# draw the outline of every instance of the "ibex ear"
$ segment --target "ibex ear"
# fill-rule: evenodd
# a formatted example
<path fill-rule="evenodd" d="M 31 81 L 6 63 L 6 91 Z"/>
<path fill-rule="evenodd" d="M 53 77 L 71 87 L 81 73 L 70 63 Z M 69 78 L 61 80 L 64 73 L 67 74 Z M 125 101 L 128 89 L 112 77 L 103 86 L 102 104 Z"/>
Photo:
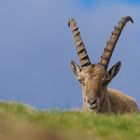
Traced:
<path fill-rule="evenodd" d="M 110 80 L 111 80 L 116 76 L 120 69 L 121 65 L 121 61 L 120 61 L 116 63 L 108 72 L 110 76 Z"/>
<path fill-rule="evenodd" d="M 77 78 L 78 79 L 79 79 L 79 75 L 81 71 L 81 69 L 79 65 L 77 64 L 72 60 L 71 61 L 71 65 L 73 73 L 74 73 Z"/>

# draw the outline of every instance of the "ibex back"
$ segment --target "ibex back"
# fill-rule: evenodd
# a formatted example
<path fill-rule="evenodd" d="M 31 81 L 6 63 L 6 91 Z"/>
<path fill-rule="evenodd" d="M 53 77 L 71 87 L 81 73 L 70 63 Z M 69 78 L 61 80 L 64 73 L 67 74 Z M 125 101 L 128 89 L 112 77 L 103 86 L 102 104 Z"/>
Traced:
<path fill-rule="evenodd" d="M 138 110 L 137 104 L 133 98 L 128 96 L 121 92 L 116 90 L 110 89 L 107 87 L 111 80 L 116 76 L 120 69 L 121 63 L 120 61 L 115 64 L 111 69 L 107 70 L 109 62 L 113 52 L 122 30 L 128 21 L 131 21 L 133 24 L 133 19 L 129 16 L 127 16 L 122 18 L 120 22 L 119 21 L 118 26 L 115 26 L 111 36 L 105 48 L 100 60 L 97 64 L 91 64 L 91 63 L 86 50 L 84 46 L 84 44 L 80 36 L 80 33 L 77 26 L 75 20 L 72 18 L 70 19 L 68 24 L 69 26 L 72 30 L 73 36 L 76 43 L 77 52 L 80 61 L 81 67 L 78 65 L 72 60 L 71 63 L 72 70 L 76 77 L 79 81 L 82 88 L 83 96 L 83 110 L 88 111 L 103 112 L 101 113 L 109 112 L 120 113 L 133 112 Z"/>

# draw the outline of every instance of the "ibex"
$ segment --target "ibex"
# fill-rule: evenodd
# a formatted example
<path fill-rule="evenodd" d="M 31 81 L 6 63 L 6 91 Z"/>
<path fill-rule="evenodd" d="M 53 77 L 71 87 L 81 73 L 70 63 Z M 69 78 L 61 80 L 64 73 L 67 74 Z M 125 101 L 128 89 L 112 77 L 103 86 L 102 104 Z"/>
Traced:
<path fill-rule="evenodd" d="M 72 60 L 71 63 L 72 70 L 80 84 L 82 88 L 83 96 L 83 110 L 87 111 L 91 111 L 104 113 L 108 112 L 119 113 L 133 112 L 138 110 L 138 107 L 135 100 L 132 98 L 117 90 L 111 89 L 107 87 L 111 80 L 116 76 L 120 69 L 121 63 L 120 61 L 115 64 L 111 69 L 107 70 L 111 57 L 122 30 L 128 21 L 131 21 L 133 24 L 133 19 L 129 16 L 125 16 L 127 17 L 124 17 L 119 21 L 118 26 L 115 26 L 111 36 L 105 48 L 100 60 L 97 64 L 91 64 L 91 62 L 89 58 L 83 42 L 81 38 L 80 33 L 76 24 L 75 20 L 72 18 L 69 20 L 68 25 L 72 30 L 72 32 L 76 45 L 77 53 L 80 60 L 81 67 Z"/>

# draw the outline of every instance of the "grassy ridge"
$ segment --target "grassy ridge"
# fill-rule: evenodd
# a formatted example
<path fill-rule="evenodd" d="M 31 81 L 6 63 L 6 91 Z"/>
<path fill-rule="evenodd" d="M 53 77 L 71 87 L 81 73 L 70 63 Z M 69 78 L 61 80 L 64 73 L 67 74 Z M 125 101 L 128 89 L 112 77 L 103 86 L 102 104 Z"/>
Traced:
<path fill-rule="evenodd" d="M 82 140 L 109 140 L 115 139 L 124 140 L 140 140 L 140 114 L 139 112 L 131 114 L 118 115 L 112 114 L 106 114 L 102 115 L 91 113 L 85 113 L 78 111 L 38 111 L 30 107 L 15 103 L 7 103 L 1 102 L 0 105 L 0 139 L 5 140 L 16 140 L 16 138 L 22 140 L 26 140 L 31 139 L 38 140 L 36 139 L 44 140 L 48 139 L 49 140 L 69 140 L 73 139 L 73 140 L 77 139 Z"/>

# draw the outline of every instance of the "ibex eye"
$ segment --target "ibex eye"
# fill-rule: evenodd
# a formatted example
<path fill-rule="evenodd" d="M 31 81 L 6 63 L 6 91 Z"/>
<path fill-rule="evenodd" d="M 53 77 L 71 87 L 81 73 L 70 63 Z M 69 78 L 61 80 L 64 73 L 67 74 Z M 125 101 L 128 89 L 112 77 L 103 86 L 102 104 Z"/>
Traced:
<path fill-rule="evenodd" d="M 101 80 L 101 81 L 105 81 L 107 78 L 104 76 Z"/>
<path fill-rule="evenodd" d="M 109 78 L 104 76 L 102 79 L 102 84 L 103 86 L 107 86 L 110 80 Z"/>

